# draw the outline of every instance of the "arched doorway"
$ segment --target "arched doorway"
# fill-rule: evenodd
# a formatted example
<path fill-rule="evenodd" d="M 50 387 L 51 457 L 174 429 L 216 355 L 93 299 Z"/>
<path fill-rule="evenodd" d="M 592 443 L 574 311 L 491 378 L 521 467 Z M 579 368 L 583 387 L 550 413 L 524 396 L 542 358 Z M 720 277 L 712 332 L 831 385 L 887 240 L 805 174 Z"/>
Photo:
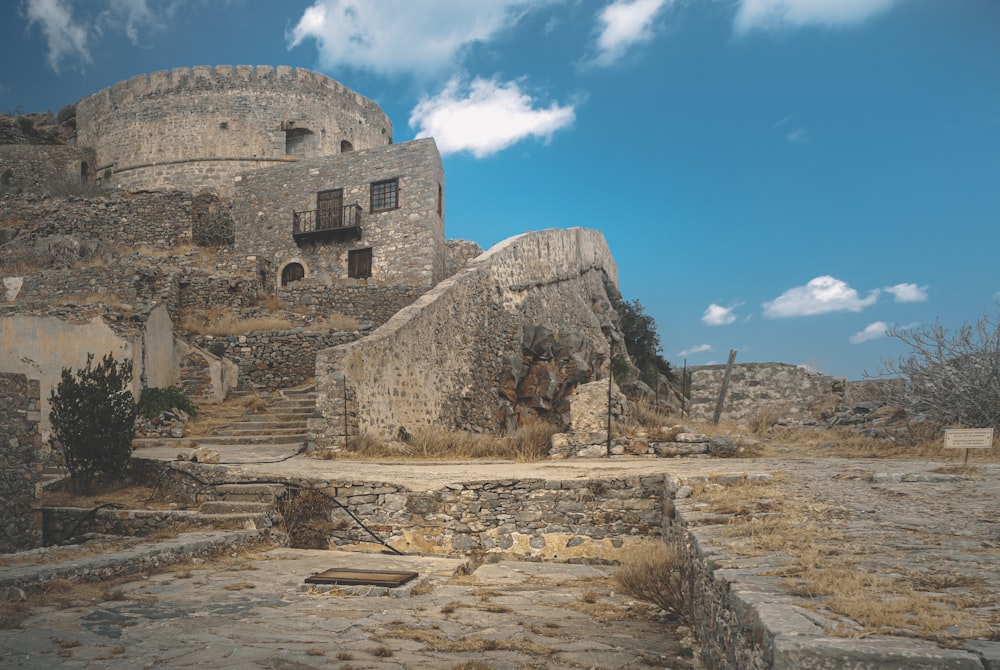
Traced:
<path fill-rule="evenodd" d="M 281 278 L 281 287 L 287 286 L 290 283 L 302 280 L 305 276 L 305 269 L 303 265 L 299 263 L 294 262 L 288 264 L 282 269 Z"/>

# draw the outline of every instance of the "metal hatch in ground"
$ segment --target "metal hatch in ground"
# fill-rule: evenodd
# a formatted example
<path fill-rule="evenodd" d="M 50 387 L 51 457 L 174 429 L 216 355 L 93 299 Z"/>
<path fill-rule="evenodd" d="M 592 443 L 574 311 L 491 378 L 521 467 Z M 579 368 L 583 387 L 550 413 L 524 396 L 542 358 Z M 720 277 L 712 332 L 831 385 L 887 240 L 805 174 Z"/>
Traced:
<path fill-rule="evenodd" d="M 418 572 L 382 570 L 384 571 L 341 568 L 334 568 L 312 575 L 304 580 L 306 584 L 345 585 L 375 586 L 393 588 L 403 585 L 417 577 Z"/>

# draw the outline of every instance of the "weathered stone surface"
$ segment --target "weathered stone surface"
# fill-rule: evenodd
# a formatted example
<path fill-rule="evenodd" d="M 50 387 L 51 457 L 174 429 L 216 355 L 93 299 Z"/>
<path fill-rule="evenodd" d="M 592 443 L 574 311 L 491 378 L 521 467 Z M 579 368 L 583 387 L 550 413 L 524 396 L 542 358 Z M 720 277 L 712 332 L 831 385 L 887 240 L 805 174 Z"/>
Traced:
<path fill-rule="evenodd" d="M 191 453 L 191 461 L 206 464 L 216 464 L 220 462 L 220 454 L 218 450 L 206 447 L 198 447 Z"/>
<path fill-rule="evenodd" d="M 42 532 L 41 521 L 35 507 L 39 495 L 43 463 L 38 419 L 32 417 L 38 414 L 40 402 L 38 381 L 30 381 L 25 375 L 0 372 L 0 553 L 26 550 L 40 545 Z"/>
<path fill-rule="evenodd" d="M 708 453 L 717 457 L 726 457 L 734 455 L 738 451 L 738 446 L 735 440 L 730 437 L 721 435 L 711 437 L 708 446 Z"/>

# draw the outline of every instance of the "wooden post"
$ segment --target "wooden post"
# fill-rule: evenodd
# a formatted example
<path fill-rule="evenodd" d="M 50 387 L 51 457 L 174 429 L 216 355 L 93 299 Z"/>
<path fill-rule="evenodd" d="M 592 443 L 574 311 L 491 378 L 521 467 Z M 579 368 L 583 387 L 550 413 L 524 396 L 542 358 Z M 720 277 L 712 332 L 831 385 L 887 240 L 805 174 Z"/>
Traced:
<path fill-rule="evenodd" d="M 718 425 L 720 421 L 727 389 L 735 359 L 737 350 L 730 350 L 728 361 L 713 418 L 713 424 Z"/>
<path fill-rule="evenodd" d="M 681 405 L 681 418 L 683 419 L 685 416 L 686 407 L 688 395 L 687 380 L 687 361 L 684 357 L 682 376 Z"/>
<path fill-rule="evenodd" d="M 613 372 L 613 360 L 614 340 L 610 340 L 609 347 L 609 373 L 608 396 L 607 421 L 607 443 L 606 447 L 609 455 L 610 455 L 612 444 L 611 432 L 612 424 L 612 394 Z"/>

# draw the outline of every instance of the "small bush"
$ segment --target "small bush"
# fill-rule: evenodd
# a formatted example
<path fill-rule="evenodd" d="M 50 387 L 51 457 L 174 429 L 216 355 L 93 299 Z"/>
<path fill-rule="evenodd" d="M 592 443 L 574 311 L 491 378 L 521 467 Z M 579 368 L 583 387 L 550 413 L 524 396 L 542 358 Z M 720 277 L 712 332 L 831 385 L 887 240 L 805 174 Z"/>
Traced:
<path fill-rule="evenodd" d="M 684 584 L 686 573 L 685 562 L 679 546 L 675 544 L 647 543 L 636 548 L 624 559 L 615 575 L 615 579 L 622 591 L 638 599 L 652 603 L 680 622 L 689 622 L 689 616 L 684 595 Z"/>
<path fill-rule="evenodd" d="M 62 453 L 74 487 L 78 490 L 88 490 L 96 478 L 123 479 L 129 467 L 137 408 L 130 390 L 133 369 L 131 361 L 117 361 L 108 353 L 97 366 L 93 365 L 94 354 L 88 354 L 86 366 L 73 374 L 69 368 L 62 369 L 61 380 L 50 395 L 52 438 L 53 448 Z"/>
<path fill-rule="evenodd" d="M 165 411 L 169 411 L 175 408 L 183 411 L 192 416 L 197 416 L 197 409 L 188 397 L 178 388 L 172 386 L 165 388 L 146 388 L 141 391 L 138 406 L 139 413 L 144 417 L 150 419 Z"/>

